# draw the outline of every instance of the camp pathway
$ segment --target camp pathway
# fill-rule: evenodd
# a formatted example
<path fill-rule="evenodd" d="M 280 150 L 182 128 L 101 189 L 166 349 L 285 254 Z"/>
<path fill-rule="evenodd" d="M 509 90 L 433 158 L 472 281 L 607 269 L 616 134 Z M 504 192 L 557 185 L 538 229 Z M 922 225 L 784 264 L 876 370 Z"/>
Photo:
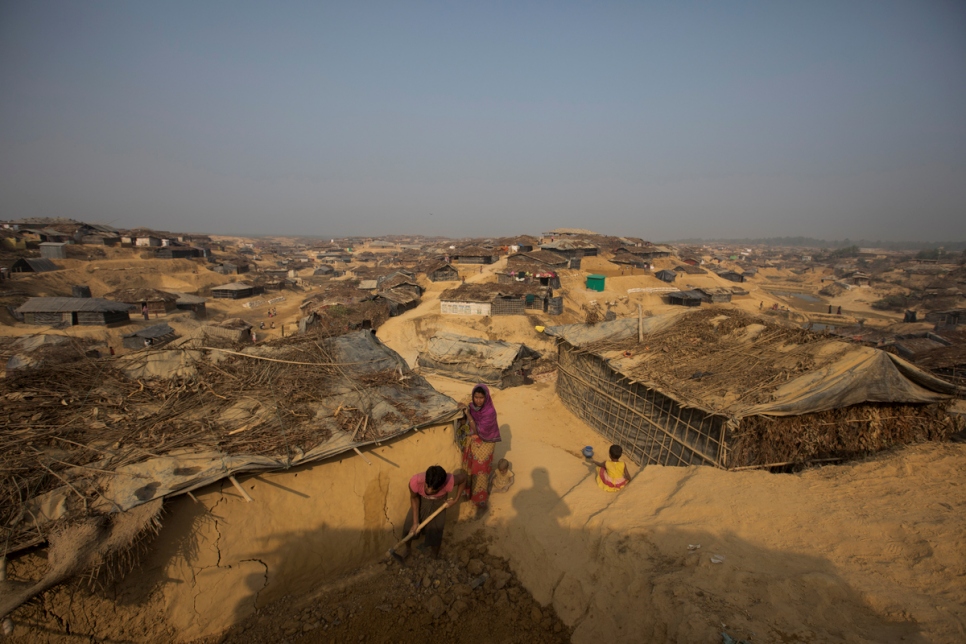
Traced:
<path fill-rule="evenodd" d="M 629 467 L 636 479 L 621 493 L 609 494 L 597 488 L 590 465 L 578 455 L 583 445 L 592 445 L 600 456 L 608 442 L 568 411 L 557 397 L 552 381 L 492 392 L 504 438 L 495 455 L 511 460 L 516 482 L 509 493 L 492 495 L 490 510 L 481 521 L 470 520 L 472 509 L 465 503 L 453 534 L 455 542 L 482 526 L 495 543 L 494 553 L 508 559 L 518 577 L 540 604 L 551 604 L 565 623 L 575 628 L 573 641 L 580 643 L 619 637 L 632 641 L 720 641 L 720 632 L 755 641 L 963 641 L 966 637 L 966 589 L 960 581 L 966 572 L 966 445 L 927 443 L 857 462 L 783 475 L 755 472 L 726 472 L 708 467 Z M 415 357 L 413 324 L 401 324 L 433 311 L 431 296 L 418 308 L 388 322 L 378 332 L 381 339 L 403 355 Z M 467 400 L 472 384 L 430 375 L 434 388 L 458 400 Z"/>

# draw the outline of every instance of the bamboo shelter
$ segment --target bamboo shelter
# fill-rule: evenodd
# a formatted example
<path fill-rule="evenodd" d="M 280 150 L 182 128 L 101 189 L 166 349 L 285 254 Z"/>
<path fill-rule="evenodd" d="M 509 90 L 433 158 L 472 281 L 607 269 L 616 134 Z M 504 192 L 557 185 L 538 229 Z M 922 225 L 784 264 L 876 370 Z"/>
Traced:
<path fill-rule="evenodd" d="M 204 343 L 93 359 L 81 354 L 76 360 L 19 371 L 0 380 L 0 398 L 5 412 L 0 418 L 0 451 L 3 468 L 12 475 L 0 479 L 0 523 L 4 555 L 54 539 L 79 526 L 104 526 L 144 504 L 155 504 L 144 522 L 154 521 L 162 499 L 190 492 L 225 478 L 249 498 L 234 477 L 239 474 L 285 470 L 387 441 L 424 427 L 445 425 L 462 413 L 455 402 L 408 369 L 405 361 L 366 330 L 333 337 L 302 335 L 238 351 L 208 337 Z M 109 547 L 108 533 L 98 527 L 83 532 L 77 554 Z M 0 584 L 0 618 L 31 597 Z M 54 584 L 77 572 L 77 566 L 54 573 Z"/>
<path fill-rule="evenodd" d="M 732 310 L 697 310 L 644 319 L 628 318 L 591 325 L 570 325 L 546 328 L 546 333 L 559 338 L 557 393 L 568 408 L 613 442 L 623 446 L 627 455 L 641 465 L 706 465 L 728 469 L 781 466 L 842 459 L 924 440 L 941 440 L 956 429 L 956 420 L 945 412 L 950 399 L 964 391 L 887 352 L 846 343 L 798 329 L 788 328 Z"/>

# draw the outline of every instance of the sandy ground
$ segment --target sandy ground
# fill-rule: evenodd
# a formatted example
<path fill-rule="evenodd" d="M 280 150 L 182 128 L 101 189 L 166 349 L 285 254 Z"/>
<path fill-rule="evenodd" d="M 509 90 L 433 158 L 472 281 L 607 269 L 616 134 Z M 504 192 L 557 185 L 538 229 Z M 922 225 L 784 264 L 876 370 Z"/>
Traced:
<path fill-rule="evenodd" d="M 172 573 L 193 547 L 204 551 L 212 528 L 198 531 L 187 498 L 175 502 L 146 568 L 125 580 L 124 592 L 101 596 L 97 617 L 73 631 L 85 641 L 93 634 L 138 642 L 190 632 L 174 626 L 205 617 L 241 625 L 227 632 L 223 641 L 423 641 L 430 630 L 447 641 L 558 641 L 570 634 L 573 642 L 630 641 L 718 642 L 722 632 L 754 642 L 848 641 L 853 642 L 954 642 L 966 640 L 966 451 L 963 444 L 916 445 L 864 461 L 781 475 L 761 472 L 724 472 L 709 468 L 630 467 L 634 482 L 616 496 L 599 490 L 579 449 L 591 444 L 600 455 L 608 447 L 599 436 L 562 406 L 551 381 L 493 393 L 504 438 L 495 456 L 510 459 L 517 481 L 509 493 L 491 497 L 491 509 L 482 520 L 470 520 L 470 507 L 450 526 L 442 564 L 416 559 L 412 571 L 368 566 L 338 582 L 310 576 L 286 588 L 283 581 L 259 601 L 260 585 L 233 586 L 229 576 L 213 575 L 221 565 L 219 549 L 208 588 L 222 587 L 234 610 L 181 605 L 165 595 L 200 577 L 190 570 Z M 532 329 L 535 323 L 579 320 L 582 304 L 612 302 L 618 314 L 636 314 L 638 304 L 655 314 L 667 309 L 654 294 L 628 294 L 626 289 L 665 286 L 649 274 L 619 275 L 601 259 L 585 259 L 583 272 L 569 272 L 562 278 L 569 311 L 558 318 L 527 316 L 486 319 L 439 315 L 438 293 L 454 284 L 432 284 L 419 307 L 381 326 L 377 336 L 411 362 L 433 330 L 444 329 L 550 349 L 548 339 Z M 72 601 L 78 613 L 85 604 L 64 589 L 51 593 L 34 608 L 38 626 L 24 641 L 80 641 L 65 632 Z M 332 513 L 365 518 L 369 504 L 394 512 L 400 495 L 366 491 L 380 476 L 357 463 L 360 491 L 322 497 Z M 484 586 L 452 616 L 454 597 L 472 576 L 468 559 L 479 559 L 487 570 L 513 573 L 502 590 Z M 743 285 L 751 293 L 732 302 L 747 311 L 785 301 L 762 288 L 797 277 L 769 269 Z M 277 545 L 242 542 L 238 572 L 249 579 L 262 578 L 254 552 L 285 558 Z M 472 384 L 430 376 L 438 390 L 464 400 Z M 611 271 L 604 294 L 585 290 L 580 273 Z M 715 276 L 686 275 L 674 285 L 732 286 Z M 843 309 L 854 312 L 874 298 L 856 288 L 843 301 Z M 236 498 L 232 504 L 234 531 L 244 531 L 247 507 Z M 399 446 L 391 459 L 416 469 L 419 455 Z M 498 265 L 468 276 L 467 281 L 490 280 Z M 203 505 L 213 508 L 225 490 L 219 487 Z M 279 570 L 298 570 L 298 561 L 278 561 Z M 349 520 L 345 530 L 361 539 L 363 531 Z M 196 595 L 208 603 L 219 594 L 211 590 Z M 103 626 L 128 619 L 127 630 Z M 820 275 L 804 279 L 818 291 Z"/>

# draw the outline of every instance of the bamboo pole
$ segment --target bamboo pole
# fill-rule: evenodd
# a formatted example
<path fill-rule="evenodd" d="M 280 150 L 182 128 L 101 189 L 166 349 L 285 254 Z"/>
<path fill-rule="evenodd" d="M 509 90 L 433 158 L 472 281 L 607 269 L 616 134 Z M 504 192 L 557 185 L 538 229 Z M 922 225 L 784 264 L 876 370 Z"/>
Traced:
<path fill-rule="evenodd" d="M 8 616 L 2 620 L 2 631 L 3 635 L 8 637 L 13 634 L 14 624 L 11 618 Z M 6 581 L 7 563 L 7 558 L 5 554 L 0 560 L 0 583 L 5 582 Z"/>
<path fill-rule="evenodd" d="M 637 305 L 638 311 L 638 340 L 639 344 L 643 344 L 643 311 L 642 306 L 639 302 Z"/>
<path fill-rule="evenodd" d="M 818 463 L 842 461 L 845 457 L 831 457 L 833 458 L 815 459 L 800 462 L 794 461 L 790 461 L 757 465 L 742 466 L 728 469 L 731 472 L 758 469 L 768 468 L 799 464 L 804 465 Z"/>
<path fill-rule="evenodd" d="M 231 475 L 228 477 L 230 481 L 247 502 L 253 502 L 253 498 L 247 493 L 234 476 L 235 475 Z"/>

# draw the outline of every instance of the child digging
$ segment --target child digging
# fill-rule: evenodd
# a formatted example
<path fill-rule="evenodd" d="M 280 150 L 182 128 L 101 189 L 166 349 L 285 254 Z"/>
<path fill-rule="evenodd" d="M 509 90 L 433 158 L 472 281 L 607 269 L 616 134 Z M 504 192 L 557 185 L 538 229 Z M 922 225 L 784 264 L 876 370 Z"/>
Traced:
<path fill-rule="evenodd" d="M 603 490 L 607 492 L 617 492 L 624 488 L 630 480 L 627 470 L 626 465 L 620 461 L 623 451 L 621 446 L 617 445 L 612 445 L 609 449 L 609 460 L 605 462 L 594 462 L 598 469 L 596 480 L 598 486 Z"/>
<path fill-rule="evenodd" d="M 514 480 L 514 475 L 510 468 L 510 463 L 505 459 L 501 459 L 497 465 L 497 471 L 491 475 L 491 492 L 496 493 L 506 493 L 512 485 Z"/>

